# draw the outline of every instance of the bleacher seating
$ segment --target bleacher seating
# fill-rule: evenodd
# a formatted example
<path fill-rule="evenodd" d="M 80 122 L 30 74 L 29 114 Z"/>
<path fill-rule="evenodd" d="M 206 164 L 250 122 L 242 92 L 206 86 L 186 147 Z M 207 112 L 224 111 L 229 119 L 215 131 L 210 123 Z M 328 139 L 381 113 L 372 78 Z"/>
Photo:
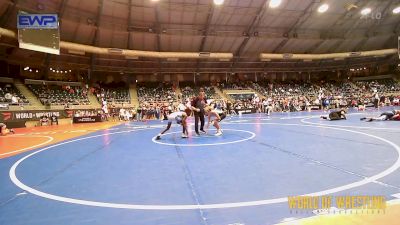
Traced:
<path fill-rule="evenodd" d="M 36 95 L 43 105 L 89 105 L 90 103 L 88 99 L 86 94 L 87 94 L 86 90 L 79 86 L 72 86 L 64 85 L 66 86 L 57 85 L 53 85 L 31 84 L 27 84 L 28 88 Z"/>
<path fill-rule="evenodd" d="M 191 98 L 198 95 L 201 87 L 202 89 L 203 87 L 206 97 L 209 99 L 220 99 L 220 96 L 215 93 L 215 90 L 213 86 L 208 83 L 202 83 L 196 84 L 196 85 L 190 82 L 181 82 L 180 85 L 181 90 L 183 98 L 185 99 L 187 98 Z"/>
<path fill-rule="evenodd" d="M 246 100 L 250 100 L 254 98 L 255 94 L 254 93 L 250 94 L 252 93 L 244 93 L 242 94 L 229 94 L 230 97 L 234 100 L 242 100 L 240 101 Z"/>
<path fill-rule="evenodd" d="M 233 82 L 229 83 L 225 82 L 223 82 L 218 85 L 221 89 L 230 90 L 244 90 L 248 89 L 248 82 Z"/>
<path fill-rule="evenodd" d="M 125 83 L 112 83 L 108 84 L 99 84 L 95 89 L 95 94 L 99 102 L 101 102 L 101 100 L 105 98 L 108 103 L 125 104 L 130 104 L 131 102 L 130 94 L 129 93 L 129 89 Z"/>
<path fill-rule="evenodd" d="M 299 109 L 303 109 L 307 106 L 318 109 L 322 106 L 322 101 L 329 100 L 329 108 L 346 107 L 356 106 L 360 104 L 372 106 L 374 99 L 374 93 L 376 93 L 380 96 L 390 97 L 391 101 L 398 98 L 395 95 L 399 93 L 400 89 L 400 84 L 392 79 L 382 79 L 384 80 L 349 82 L 351 81 L 334 81 L 326 82 L 322 81 L 317 83 L 295 83 L 291 82 L 285 83 L 274 83 L 264 82 L 252 83 L 248 86 L 254 89 L 268 98 L 268 101 L 272 103 L 277 109 L 284 110 L 289 110 L 292 106 Z"/>
<path fill-rule="evenodd" d="M 171 104 L 177 101 L 177 97 L 175 91 L 170 83 L 147 83 L 145 84 L 138 84 L 137 91 L 138 89 L 138 94 L 139 102 L 140 104 L 144 103 L 152 105 L 153 104 L 162 104 L 166 103 Z"/>
<path fill-rule="evenodd" d="M 1 81 L 0 86 L 0 104 L 7 104 L 14 105 L 25 104 L 29 104 L 29 102 L 26 98 L 26 97 L 22 95 L 18 89 L 11 83 L 2 83 Z M 12 98 L 13 96 L 17 98 L 14 100 L 18 101 L 15 103 L 12 102 Z"/>
<path fill-rule="evenodd" d="M 272 105 L 275 111 L 304 110 L 311 107 L 317 109 L 325 108 L 349 107 L 361 105 L 372 106 L 377 93 L 382 105 L 390 105 L 399 104 L 400 92 L 400 84 L 392 79 L 381 79 L 379 80 L 357 81 L 320 81 L 313 83 L 291 81 L 287 82 L 274 82 L 264 81 L 254 82 L 248 81 L 236 83 L 221 83 L 216 85 L 223 90 L 227 89 L 226 93 L 230 98 L 233 106 L 250 107 L 260 107 L 260 105 Z M 178 96 L 172 84 L 168 83 L 144 83 L 137 86 L 139 103 L 142 108 L 148 110 L 170 106 L 173 108 L 187 99 L 198 95 L 200 88 L 204 89 L 208 99 L 220 100 L 221 98 L 210 83 L 202 83 L 180 82 L 182 95 Z M 87 89 L 77 82 L 64 82 L 33 80 L 26 80 L 26 85 L 44 105 L 90 105 L 87 95 Z M 110 103 L 123 104 L 131 101 L 128 86 L 122 83 L 114 83 L 106 85 L 102 84 L 92 89 L 100 101 L 104 98 Z M 10 81 L 1 81 L 0 86 L 0 104 L 7 104 L 12 105 L 11 98 L 14 94 L 15 105 L 30 103 Z M 262 95 L 257 99 L 251 88 Z M 325 101 L 328 105 L 324 106 Z"/>
<path fill-rule="evenodd" d="M 358 89 L 358 91 L 363 92 L 373 93 L 375 90 L 379 93 L 385 93 L 400 92 L 400 84 L 395 81 L 392 79 L 382 79 L 382 80 L 362 81 L 358 81 L 354 83 L 355 85 Z"/>

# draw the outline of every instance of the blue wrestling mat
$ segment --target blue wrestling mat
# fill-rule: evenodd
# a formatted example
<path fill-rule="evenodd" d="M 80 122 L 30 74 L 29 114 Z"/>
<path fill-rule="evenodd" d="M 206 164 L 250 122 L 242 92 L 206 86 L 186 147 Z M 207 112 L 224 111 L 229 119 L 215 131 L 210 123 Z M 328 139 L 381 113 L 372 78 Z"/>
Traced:
<path fill-rule="evenodd" d="M 257 114 L 229 117 L 221 123 L 223 136 L 214 136 L 215 130 L 210 129 L 208 135 L 194 136 L 193 125 L 189 127 L 189 138 L 181 139 L 181 126 L 173 125 L 170 131 L 159 140 L 154 137 L 167 125 L 159 120 L 146 123 L 132 122 L 15 156 L 0 160 L 0 224 L 9 225 L 51 225 L 117 224 L 136 225 L 170 224 L 195 225 L 227 225 L 232 224 L 255 225 L 280 223 L 288 218 L 300 218 L 312 216 L 314 214 L 294 214 L 289 210 L 287 196 L 311 194 L 316 195 L 383 195 L 388 200 L 394 199 L 393 194 L 400 193 L 400 122 L 385 121 L 367 123 L 359 120 L 362 116 L 379 115 L 378 111 L 350 112 L 347 120 L 327 121 L 319 119 L 322 112 L 276 113 L 271 116 Z"/>

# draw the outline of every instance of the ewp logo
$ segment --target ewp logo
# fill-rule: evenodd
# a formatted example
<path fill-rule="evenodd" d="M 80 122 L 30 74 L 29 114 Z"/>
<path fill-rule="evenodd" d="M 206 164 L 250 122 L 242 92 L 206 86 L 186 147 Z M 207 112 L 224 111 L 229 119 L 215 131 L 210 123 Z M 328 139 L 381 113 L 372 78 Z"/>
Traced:
<path fill-rule="evenodd" d="M 18 29 L 58 29 L 58 18 L 57 14 L 19 14 L 18 17 L 18 23 L 17 25 Z"/>

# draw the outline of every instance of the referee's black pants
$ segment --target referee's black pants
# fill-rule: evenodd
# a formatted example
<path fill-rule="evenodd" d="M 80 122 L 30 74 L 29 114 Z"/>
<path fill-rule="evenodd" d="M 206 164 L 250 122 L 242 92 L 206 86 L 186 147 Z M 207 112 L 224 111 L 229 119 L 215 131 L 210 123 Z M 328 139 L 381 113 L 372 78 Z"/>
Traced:
<path fill-rule="evenodd" d="M 204 130 L 205 119 L 204 116 L 204 112 L 200 111 L 201 112 L 194 112 L 195 120 L 195 132 L 198 133 L 199 133 L 198 125 L 199 119 L 201 123 L 200 127 L 200 130 Z"/>

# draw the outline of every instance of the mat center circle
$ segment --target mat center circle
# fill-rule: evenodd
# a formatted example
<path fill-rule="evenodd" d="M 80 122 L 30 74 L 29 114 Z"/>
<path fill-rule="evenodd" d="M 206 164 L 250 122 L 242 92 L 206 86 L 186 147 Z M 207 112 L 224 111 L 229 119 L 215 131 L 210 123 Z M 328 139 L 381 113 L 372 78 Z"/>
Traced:
<path fill-rule="evenodd" d="M 215 130 L 209 130 L 208 134 L 203 134 L 199 136 L 192 135 L 188 138 L 181 138 L 181 132 L 173 132 L 167 133 L 162 136 L 160 140 L 156 140 L 156 136 L 152 138 L 152 141 L 157 144 L 174 146 L 189 147 L 205 146 L 218 145 L 223 145 L 236 143 L 246 141 L 253 139 L 256 135 L 252 132 L 244 130 L 230 129 L 223 129 L 223 135 L 219 136 L 214 135 Z"/>

